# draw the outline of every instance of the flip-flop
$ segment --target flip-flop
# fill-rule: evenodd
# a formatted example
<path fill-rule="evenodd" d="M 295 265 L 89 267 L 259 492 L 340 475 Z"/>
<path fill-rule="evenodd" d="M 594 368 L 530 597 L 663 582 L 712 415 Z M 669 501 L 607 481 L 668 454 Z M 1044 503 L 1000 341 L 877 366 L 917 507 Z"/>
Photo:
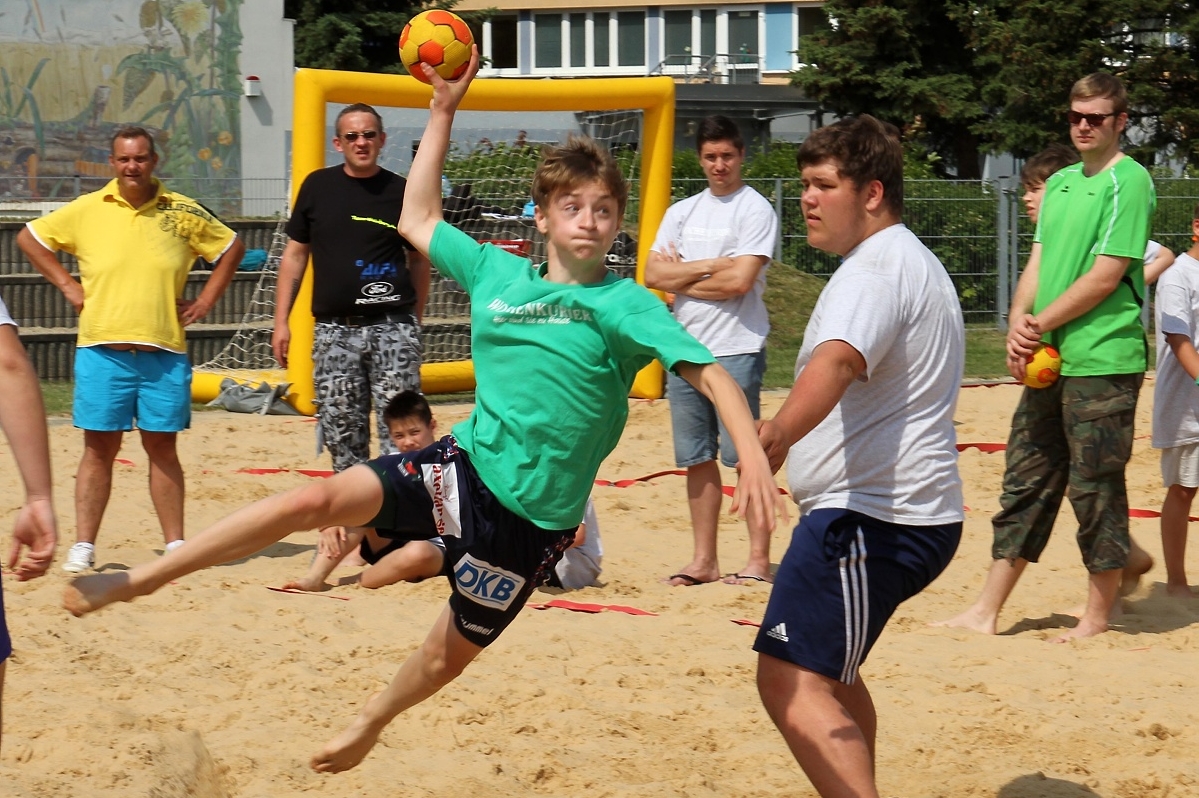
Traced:
<path fill-rule="evenodd" d="M 669 576 L 664 580 L 668 584 L 676 579 L 680 579 L 684 581 L 684 585 L 673 585 L 676 586 L 696 586 L 710 583 L 710 582 L 699 579 L 689 574 L 680 572 Z"/>
<path fill-rule="evenodd" d="M 752 580 L 766 584 L 772 584 L 770 580 L 757 575 L 737 573 L 736 572 L 725 575 L 722 580 L 725 584 L 738 585 L 742 584 L 740 580 Z"/>

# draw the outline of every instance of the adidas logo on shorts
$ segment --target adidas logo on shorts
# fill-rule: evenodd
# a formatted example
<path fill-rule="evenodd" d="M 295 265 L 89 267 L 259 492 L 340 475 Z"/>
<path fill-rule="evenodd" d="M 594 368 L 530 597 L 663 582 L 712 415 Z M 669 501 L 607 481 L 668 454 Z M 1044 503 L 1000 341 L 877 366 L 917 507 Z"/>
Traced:
<path fill-rule="evenodd" d="M 768 630 L 765 634 L 768 636 L 783 642 L 789 642 L 789 639 L 784 622 L 780 622 L 774 627 Z"/>

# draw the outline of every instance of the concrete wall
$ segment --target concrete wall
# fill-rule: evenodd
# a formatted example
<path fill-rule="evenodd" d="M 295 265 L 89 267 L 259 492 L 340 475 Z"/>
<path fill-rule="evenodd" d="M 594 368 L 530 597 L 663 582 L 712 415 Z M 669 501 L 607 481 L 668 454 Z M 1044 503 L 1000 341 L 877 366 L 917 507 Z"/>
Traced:
<path fill-rule="evenodd" d="M 264 181 L 289 175 L 293 100 L 294 49 L 294 20 L 284 19 L 283 0 L 253 0 L 241 6 L 241 22 L 244 38 L 240 61 L 243 78 L 253 75 L 259 78 L 260 96 L 243 96 L 241 100 L 241 127 L 243 198 L 253 201 L 255 215 L 266 215 L 259 210 L 265 208 L 267 213 L 284 211 L 278 206 L 277 185 Z"/>

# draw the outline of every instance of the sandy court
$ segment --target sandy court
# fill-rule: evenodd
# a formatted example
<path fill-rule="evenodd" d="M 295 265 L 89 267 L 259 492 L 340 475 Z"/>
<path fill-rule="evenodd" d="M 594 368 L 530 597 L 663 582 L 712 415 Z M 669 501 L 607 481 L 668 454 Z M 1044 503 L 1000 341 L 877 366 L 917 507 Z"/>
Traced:
<path fill-rule="evenodd" d="M 388 681 L 440 611 L 448 591 L 443 579 L 373 591 L 346 587 L 315 595 L 288 595 L 266 590 L 306 570 L 316 533 L 300 532 L 248 559 L 183 578 L 153 596 L 76 620 L 58 608 L 65 577 L 57 561 L 50 576 L 22 585 L 5 575 L 4 592 L 16 651 L 8 671 L 0 792 L 6 796 L 109 796 L 266 798 L 280 796 L 814 796 L 759 703 L 754 682 L 753 628 L 732 621 L 760 619 L 769 589 L 720 585 L 671 589 L 658 580 L 688 561 L 691 547 L 683 478 L 668 476 L 624 488 L 596 487 L 595 495 L 606 550 L 604 584 L 568 595 L 576 601 L 635 606 L 657 616 L 531 609 L 455 683 L 394 722 L 364 764 L 344 775 L 320 776 L 307 769 L 308 756 L 351 719 L 367 696 Z M 964 608 L 976 595 L 990 562 L 990 515 L 997 509 L 1004 454 L 968 449 L 960 457 L 969 511 L 959 554 L 937 583 L 900 609 L 862 670 L 879 711 L 878 780 L 885 797 L 1152 798 L 1199 796 L 1199 600 L 1184 604 L 1165 598 L 1160 562 L 1129 600 L 1117 631 L 1065 646 L 1044 642 L 1072 620 L 1056 613 L 1083 601 L 1086 582 L 1066 506 L 1042 563 L 1029 568 L 1002 616 L 996 638 L 925 626 Z M 188 534 L 243 503 L 311 480 L 295 470 L 329 468 L 314 452 L 314 430 L 306 419 L 200 412 L 180 443 L 188 484 Z M 98 547 L 98 566 L 121 569 L 156 556 L 163 546 L 145 486 L 145 457 L 133 436 L 127 438 Z M 668 404 L 633 402 L 628 430 L 598 476 L 615 482 L 673 468 Z M 963 389 L 957 414 L 960 443 L 1003 443 L 1018 392 L 1014 386 Z M 1159 510 L 1162 496 L 1157 455 L 1148 444 L 1153 382 L 1148 381 L 1138 414 L 1138 441 L 1128 480 L 1132 507 Z M 62 533 L 59 562 L 73 538 L 72 482 L 82 442 L 77 430 L 58 422 L 51 432 Z M 0 479 L 0 520 L 5 546 L 21 493 L 7 451 Z M 722 528 L 724 571 L 745 562 L 744 526 L 730 519 Z M 1133 534 L 1160 558 L 1157 519 L 1133 519 Z M 466 406 L 434 407 L 443 430 L 466 415 Z M 782 558 L 790 528 L 776 531 L 772 559 Z M 1199 545 L 1192 545 L 1188 566 L 1199 581 Z M 765 400 L 764 413 L 773 414 L 783 394 Z M 245 468 L 289 470 L 262 474 L 242 473 Z"/>

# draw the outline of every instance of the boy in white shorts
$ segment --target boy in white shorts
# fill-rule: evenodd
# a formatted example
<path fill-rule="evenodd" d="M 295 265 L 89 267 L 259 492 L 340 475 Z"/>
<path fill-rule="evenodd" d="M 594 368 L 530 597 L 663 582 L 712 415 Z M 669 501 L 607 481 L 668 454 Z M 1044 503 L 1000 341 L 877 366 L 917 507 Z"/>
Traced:
<path fill-rule="evenodd" d="M 1167 574 L 1167 594 L 1185 599 L 1195 595 L 1188 583 L 1185 568 L 1185 556 L 1190 509 L 1199 484 L 1199 326 L 1199 243 L 1175 259 L 1174 264 L 1161 275 L 1157 283 L 1156 316 L 1158 362 L 1154 398 L 1152 446 L 1161 449 L 1161 469 L 1167 492 L 1161 511 L 1161 538 Z M 1199 236 L 1199 208 L 1198 204 L 1193 212 L 1192 231 Z"/>

